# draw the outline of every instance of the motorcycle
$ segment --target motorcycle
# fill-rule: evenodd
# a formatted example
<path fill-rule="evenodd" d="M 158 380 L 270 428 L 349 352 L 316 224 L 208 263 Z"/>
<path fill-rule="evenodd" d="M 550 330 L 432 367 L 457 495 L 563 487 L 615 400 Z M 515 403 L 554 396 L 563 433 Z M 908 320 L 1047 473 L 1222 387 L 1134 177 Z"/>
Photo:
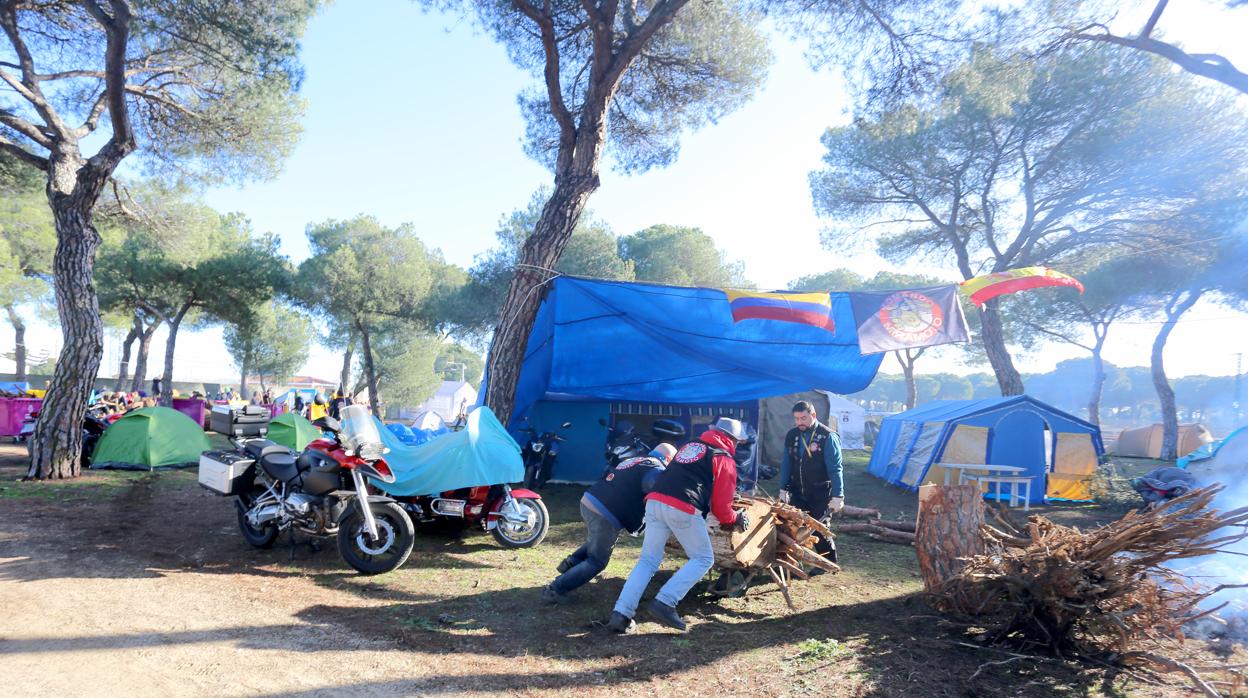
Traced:
<path fill-rule="evenodd" d="M 270 548 L 281 532 L 294 528 L 315 536 L 335 536 L 340 555 L 347 564 L 362 574 L 379 574 L 399 568 L 411 554 L 415 537 L 414 526 L 406 511 L 391 497 L 369 493 L 367 478 L 393 483 L 396 477 L 382 457 L 386 450 L 370 413 L 360 404 L 343 408 L 340 420 L 324 416 L 313 423 L 331 436 L 311 441 L 301 454 L 262 438 L 267 428 L 256 429 L 260 438 L 244 438 L 242 428 L 231 428 L 235 453 L 205 452 L 200 458 L 199 483 L 217 493 L 236 496 L 238 525 L 245 541 L 256 548 Z"/>
<path fill-rule="evenodd" d="M 84 416 L 82 430 L 82 446 L 80 462 L 83 467 L 89 466 L 95 448 L 107 427 L 119 417 L 119 415 L 111 415 L 106 407 L 99 405 L 89 406 Z M 28 459 L 31 449 L 30 439 L 33 434 L 35 424 L 41 412 L 36 411 L 27 415 L 19 431 L 17 442 L 25 444 Z"/>
<path fill-rule="evenodd" d="M 665 419 L 656 420 L 652 425 L 650 440 L 644 440 L 637 434 L 635 426 L 631 421 L 624 419 L 619 420 L 612 426 L 600 417 L 599 424 L 608 429 L 607 438 L 604 455 L 605 465 L 603 477 L 621 462 L 630 458 L 645 456 L 660 443 L 666 442 L 679 447 L 687 433 L 683 425 L 673 420 Z"/>
<path fill-rule="evenodd" d="M 524 548 L 539 545 L 548 533 L 550 520 L 549 513 L 539 494 L 528 489 L 512 488 L 507 484 L 472 487 L 443 492 L 439 495 L 397 498 L 400 504 L 417 523 L 460 522 L 464 527 L 476 525 L 491 533 L 499 544 L 507 548 Z"/>
<path fill-rule="evenodd" d="M 549 431 L 539 434 L 536 429 L 531 426 L 521 430 L 529 434 L 529 440 L 522 450 L 522 455 L 525 475 L 524 484 L 526 488 L 542 488 L 552 475 L 559 448 L 558 443 L 566 440 L 553 431 Z M 560 429 L 566 429 L 572 426 L 570 422 L 564 422 Z"/>

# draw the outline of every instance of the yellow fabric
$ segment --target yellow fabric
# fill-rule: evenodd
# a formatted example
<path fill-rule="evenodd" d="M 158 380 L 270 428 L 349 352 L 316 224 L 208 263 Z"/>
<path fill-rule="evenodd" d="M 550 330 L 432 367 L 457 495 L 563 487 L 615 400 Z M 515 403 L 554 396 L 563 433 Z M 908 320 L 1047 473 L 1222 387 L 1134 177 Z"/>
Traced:
<path fill-rule="evenodd" d="M 309 406 L 309 421 L 314 421 L 327 415 L 328 407 L 324 405 L 319 405 L 314 403 Z"/>
<path fill-rule="evenodd" d="M 1090 485 L 1098 464 L 1095 448 L 1090 434 L 1073 433 L 1058 433 L 1053 469 L 1048 475 L 1046 494 L 1048 498 L 1082 501 L 1092 500 Z"/>
<path fill-rule="evenodd" d="M 986 463 L 989 428 L 964 425 L 958 425 L 952 433 L 941 457 L 941 462 L 960 464 L 981 464 Z M 942 463 L 933 463 L 923 481 L 923 485 L 944 484 L 945 469 Z M 951 481 L 956 482 L 956 475 L 951 475 Z M 966 470 L 967 474 L 981 471 Z"/>
<path fill-rule="evenodd" d="M 27 390 L 26 392 L 33 397 L 41 399 L 45 398 L 46 394 L 46 389 L 32 389 Z"/>

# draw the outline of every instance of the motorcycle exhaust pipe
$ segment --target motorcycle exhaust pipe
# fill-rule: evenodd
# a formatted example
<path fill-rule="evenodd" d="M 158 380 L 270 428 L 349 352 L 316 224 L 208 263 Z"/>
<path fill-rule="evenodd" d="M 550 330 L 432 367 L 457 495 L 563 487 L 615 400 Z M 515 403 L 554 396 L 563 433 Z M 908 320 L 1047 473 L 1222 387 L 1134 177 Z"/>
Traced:
<path fill-rule="evenodd" d="M 258 528 L 269 522 L 279 518 L 282 510 L 281 506 L 277 504 L 271 504 L 250 509 L 246 515 L 249 524 L 253 527 Z"/>

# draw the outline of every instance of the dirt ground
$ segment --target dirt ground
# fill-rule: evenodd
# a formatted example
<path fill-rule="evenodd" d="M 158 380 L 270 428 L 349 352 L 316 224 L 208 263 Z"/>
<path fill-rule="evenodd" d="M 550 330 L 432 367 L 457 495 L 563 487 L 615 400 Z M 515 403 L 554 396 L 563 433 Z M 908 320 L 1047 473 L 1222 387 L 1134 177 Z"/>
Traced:
<path fill-rule="evenodd" d="M 544 493 L 555 525 L 545 543 L 532 550 L 508 551 L 480 532 L 423 531 L 406 567 L 379 577 L 359 577 L 341 563 L 331 540 L 315 551 L 305 543 L 252 551 L 238 534 L 231 502 L 197 487 L 194 470 L 153 473 L 90 472 L 74 482 L 20 483 L 23 450 L 2 443 L 0 451 L 0 673 L 7 696 L 175 695 L 254 696 L 501 694 L 634 695 L 1002 696 L 1175 695 L 1185 692 L 1180 683 L 1147 685 L 1056 662 L 1009 661 L 1004 651 L 970 646 L 923 602 L 912 549 L 845 535 L 837 540 L 845 571 L 793 585 L 798 612 L 789 612 L 773 584 L 752 588 L 744 598 L 715 601 L 692 594 L 681 607 L 691 626 L 683 636 L 649 623 L 636 635 L 617 638 L 600 627 L 637 555 L 639 541 L 625 537 L 605 575 L 576 594 L 577 604 L 554 607 L 538 605 L 538 594 L 560 559 L 580 542 L 582 528 L 575 507 L 580 488 L 552 487 Z M 865 458 L 853 458 L 846 469 L 851 504 L 880 506 L 889 517 L 913 514 L 913 496 L 865 475 Z M 1121 502 L 1049 510 L 1045 512 L 1069 522 L 1091 523 L 1121 514 Z"/>

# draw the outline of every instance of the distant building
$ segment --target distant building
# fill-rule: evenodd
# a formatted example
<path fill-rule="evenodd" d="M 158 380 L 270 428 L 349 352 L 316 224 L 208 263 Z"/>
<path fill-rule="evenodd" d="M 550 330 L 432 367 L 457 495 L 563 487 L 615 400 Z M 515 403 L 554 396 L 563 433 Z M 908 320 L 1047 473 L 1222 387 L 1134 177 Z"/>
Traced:
<path fill-rule="evenodd" d="M 299 390 L 312 390 L 321 389 L 328 395 L 338 388 L 338 381 L 332 381 L 309 376 L 294 376 L 284 383 L 284 388 Z"/>
<path fill-rule="evenodd" d="M 414 408 L 401 408 L 398 412 L 399 419 L 410 419 L 425 411 L 432 411 L 448 423 L 452 423 L 459 414 L 476 403 L 478 394 L 476 389 L 470 384 L 464 381 L 443 381 L 435 394 L 420 405 Z"/>

